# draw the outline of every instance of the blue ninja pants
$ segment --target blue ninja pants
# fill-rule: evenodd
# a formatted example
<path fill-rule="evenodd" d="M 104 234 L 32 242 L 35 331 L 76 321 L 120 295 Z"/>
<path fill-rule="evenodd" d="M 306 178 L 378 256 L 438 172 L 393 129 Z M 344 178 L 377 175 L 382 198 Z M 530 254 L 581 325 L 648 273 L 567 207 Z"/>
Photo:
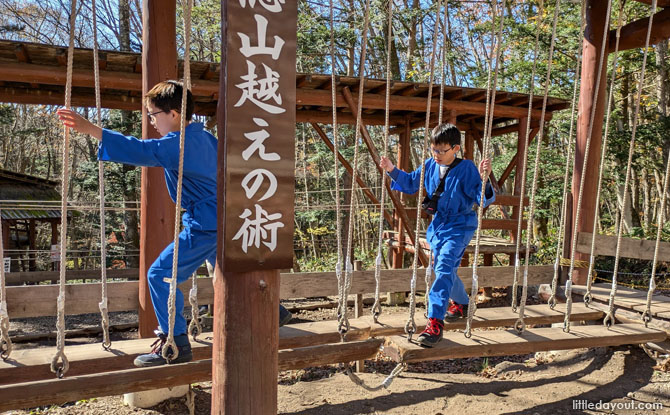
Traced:
<path fill-rule="evenodd" d="M 434 258 L 433 264 L 436 277 L 429 293 L 428 317 L 443 320 L 447 309 L 449 297 L 458 304 L 469 304 L 469 298 L 461 279 L 457 276 L 457 271 L 464 253 L 474 234 L 475 230 L 464 230 L 454 229 L 446 233 L 442 233 L 438 236 L 434 237 L 431 246 Z"/>
<path fill-rule="evenodd" d="M 179 235 L 178 271 L 177 276 L 178 285 L 186 280 L 207 260 L 214 265 L 216 261 L 217 231 L 201 231 L 185 228 Z M 169 330 L 168 302 L 170 287 L 169 281 L 172 275 L 172 266 L 174 250 L 174 242 L 171 242 L 162 252 L 149 269 L 147 276 L 153 306 L 159 323 L 159 327 L 162 332 L 167 334 Z M 187 333 L 186 320 L 183 315 L 184 297 L 181 291 L 177 288 L 175 306 L 176 314 L 174 332 L 175 336 Z"/>

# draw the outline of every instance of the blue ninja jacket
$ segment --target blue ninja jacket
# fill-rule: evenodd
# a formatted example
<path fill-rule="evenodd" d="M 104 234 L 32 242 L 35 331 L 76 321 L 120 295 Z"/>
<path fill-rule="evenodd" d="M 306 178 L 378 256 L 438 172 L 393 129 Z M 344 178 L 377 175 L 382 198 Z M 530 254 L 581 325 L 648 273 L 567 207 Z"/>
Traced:
<path fill-rule="evenodd" d="M 217 220 L 217 139 L 203 128 L 202 123 L 191 123 L 186 127 L 185 132 L 182 197 L 181 206 L 185 211 L 181 218 L 185 228 L 205 231 L 216 230 Z M 110 161 L 145 167 L 163 167 L 168 191 L 173 201 L 175 201 L 178 176 L 180 131 L 172 132 L 159 139 L 148 139 L 142 140 L 113 131 L 104 129 L 98 151 L 98 160 L 103 161 Z"/>
<path fill-rule="evenodd" d="M 482 182 L 478 169 L 472 161 L 465 159 L 449 171 L 445 183 L 444 190 L 438 200 L 437 210 L 427 230 L 427 239 L 430 243 L 435 238 L 441 239 L 449 233 L 456 229 L 463 230 L 473 230 L 477 228 L 477 213 L 473 208 L 475 203 L 480 204 Z M 421 167 L 410 173 L 408 173 L 396 168 L 388 174 L 393 180 L 391 188 L 411 195 L 418 191 L 421 172 Z M 440 183 L 440 166 L 432 158 L 425 161 L 425 169 L 424 186 L 428 195 L 432 195 Z M 491 185 L 487 183 L 484 206 L 490 205 L 495 199 L 495 193 Z"/>

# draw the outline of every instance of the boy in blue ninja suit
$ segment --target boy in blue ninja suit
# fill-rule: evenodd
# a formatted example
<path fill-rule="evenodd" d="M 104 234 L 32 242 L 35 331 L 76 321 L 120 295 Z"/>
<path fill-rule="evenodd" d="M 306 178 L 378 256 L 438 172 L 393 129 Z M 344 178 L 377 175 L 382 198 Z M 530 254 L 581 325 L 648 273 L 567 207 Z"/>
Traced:
<path fill-rule="evenodd" d="M 182 216 L 183 229 L 180 234 L 177 277 L 178 283 L 185 281 L 206 260 L 213 264 L 216 260 L 217 234 L 217 139 L 203 128 L 202 123 L 190 123 L 194 108 L 191 91 L 187 91 L 187 101 L 183 172 L 182 207 L 185 211 Z M 175 201 L 180 147 L 179 131 L 181 124 L 182 83 L 175 81 L 167 81 L 156 84 L 143 99 L 152 125 L 163 137 L 159 139 L 139 139 L 98 127 L 71 110 L 59 109 L 58 114 L 64 125 L 99 140 L 98 159 L 139 166 L 164 167 L 166 184 L 171 198 Z M 168 300 L 174 248 L 174 241 L 168 245 L 146 272 L 152 301 L 159 324 L 157 332 L 158 339 L 152 346 L 152 352 L 136 357 L 134 364 L 140 367 L 158 366 L 168 362 L 162 357 L 162 348 L 165 343 L 169 327 Z M 178 357 L 170 363 L 180 363 L 192 360 L 192 352 L 187 333 L 186 321 L 183 315 L 184 299 L 181 291 L 177 290 L 174 338 L 179 351 Z M 280 325 L 287 323 L 292 315 L 280 305 Z"/>
<path fill-rule="evenodd" d="M 434 216 L 427 230 L 427 239 L 431 247 L 436 278 L 428 294 L 428 323 L 424 331 L 418 336 L 417 341 L 424 346 L 432 347 L 442 339 L 444 320 L 456 320 L 467 315 L 469 298 L 457 273 L 463 255 L 477 228 L 477 215 L 473 208 L 475 203 L 481 204 L 481 195 L 482 177 L 487 177 L 491 170 L 491 164 L 489 159 L 482 160 L 478 169 L 471 160 L 462 160 L 455 157 L 460 148 L 461 136 L 459 129 L 451 124 L 441 124 L 432 131 L 431 143 L 432 157 L 425 161 L 425 176 L 424 185 L 427 195 L 423 204 L 424 210 Z M 409 174 L 395 167 L 387 157 L 381 157 L 380 165 L 393 180 L 392 189 L 413 195 L 419 190 L 421 167 Z M 486 207 L 495 200 L 495 193 L 491 185 L 487 183 L 484 205 Z"/>

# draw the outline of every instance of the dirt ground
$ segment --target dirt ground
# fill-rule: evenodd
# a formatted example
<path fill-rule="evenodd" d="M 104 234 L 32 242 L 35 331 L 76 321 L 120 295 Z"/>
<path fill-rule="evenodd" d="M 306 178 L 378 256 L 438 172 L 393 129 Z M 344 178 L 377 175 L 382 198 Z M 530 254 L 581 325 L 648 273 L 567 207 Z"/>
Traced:
<path fill-rule="evenodd" d="M 670 373 L 654 369 L 655 362 L 638 346 L 624 346 L 615 348 L 586 349 L 502 357 L 447 360 L 413 364 L 394 381 L 389 390 L 368 392 L 352 383 L 336 365 L 280 373 L 278 381 L 278 413 L 283 414 L 399 414 L 444 415 L 463 412 L 470 414 L 670 414 Z M 147 410 L 125 407 L 121 395 L 80 401 L 63 405 L 10 412 L 6 414 L 75 414 L 80 415 L 163 414 L 189 414 L 185 398 L 173 399 Z M 377 360 L 366 362 L 366 372 L 360 375 L 369 385 L 378 384 L 396 365 L 378 355 Z M 211 386 L 208 382 L 193 386 L 196 414 L 210 413 Z M 335 309 L 299 310 L 294 309 L 294 323 L 335 318 Z M 30 322 L 20 321 L 11 329 L 31 332 Z M 288 308 L 328 301 L 322 299 L 285 304 Z M 480 306 L 501 306 L 503 299 L 495 297 Z M 121 322 L 132 320 L 132 316 L 125 313 L 114 318 Z M 21 348 L 50 344 L 54 342 L 19 344 Z M 45 327 L 44 321 L 37 321 L 32 329 Z M 133 333 L 123 332 L 115 336 L 132 337 Z M 582 404 L 590 404 L 592 409 L 579 409 Z M 385 311 L 402 309 L 403 307 L 386 307 Z M 620 405 L 612 411 L 605 405 Z M 77 327 L 78 321 L 71 321 L 72 327 Z"/>

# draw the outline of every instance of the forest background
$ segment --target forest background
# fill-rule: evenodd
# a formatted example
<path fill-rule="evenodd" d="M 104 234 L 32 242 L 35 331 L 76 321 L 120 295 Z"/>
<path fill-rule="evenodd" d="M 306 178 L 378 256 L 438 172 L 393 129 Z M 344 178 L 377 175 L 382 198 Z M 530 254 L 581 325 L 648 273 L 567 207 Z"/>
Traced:
<path fill-rule="evenodd" d="M 664 172 L 670 149 L 670 120 L 668 108 L 670 93 L 668 40 L 649 48 L 649 58 L 644 76 L 630 190 L 624 195 L 624 178 L 642 64 L 642 49 L 620 52 L 614 87 L 610 84 L 612 63 L 610 55 L 608 85 L 614 92 L 598 225 L 599 233 L 614 234 L 621 223 L 627 235 L 655 240 Z M 486 88 L 489 61 L 496 51 L 492 46 L 493 2 L 489 0 L 450 1 L 440 11 L 436 2 L 421 0 L 394 0 L 391 70 L 393 80 L 429 82 L 433 38 L 438 35 L 437 54 L 445 45 L 445 70 L 436 74 L 436 81 L 455 86 Z M 333 155 L 308 125 L 296 124 L 295 270 L 312 271 L 333 270 L 336 262 L 335 180 L 339 180 L 344 190 L 352 185 L 343 168 L 335 178 Z M 507 1 L 504 11 L 496 2 L 497 15 L 505 15 L 498 89 L 513 92 L 543 94 L 555 1 L 547 1 L 541 14 L 540 1 Z M 54 115 L 56 106 L 0 104 L 0 168 L 60 181 L 62 131 Z M 539 187 L 531 243 L 539 248 L 532 261 L 547 264 L 554 262 L 561 214 L 563 176 L 569 147 L 573 142 L 570 108 L 555 114 L 544 133 L 539 168 Z M 92 138 L 76 134 L 72 144 L 72 175 L 69 192 L 71 203 L 79 209 L 69 229 L 72 266 L 99 268 L 99 231 L 96 144 Z M 140 168 L 107 162 L 105 167 L 109 266 L 138 267 Z M 0 0 L 0 38 L 67 46 L 69 35 L 69 2 L 64 0 Z M 300 73 L 331 73 L 330 47 L 331 30 L 329 0 L 299 0 L 297 69 Z M 580 44 L 581 1 L 562 1 L 549 94 L 572 102 Z M 97 0 L 100 49 L 141 52 L 142 0 Z M 358 77 L 365 0 L 333 0 L 336 74 Z M 216 0 L 194 0 L 191 60 L 220 62 L 220 2 Z M 370 24 L 364 72 L 367 78 L 386 78 L 388 0 L 371 0 Z M 354 212 L 356 257 L 372 268 L 377 252 L 378 208 L 358 196 L 359 204 Z M 141 113 L 128 111 L 103 111 L 103 126 L 137 136 L 141 136 Z M 516 152 L 516 134 L 493 139 L 493 168 L 498 177 Z M 80 2 L 77 15 L 75 47 L 93 48 L 90 1 Z M 623 24 L 648 16 L 651 8 L 641 2 L 613 0 L 611 20 L 614 28 L 621 10 Z M 622 262 L 622 275 L 632 284 L 648 284 L 651 262 L 628 260 Z M 363 156 L 359 174 L 379 197 L 381 178 L 370 157 Z M 50 227 L 38 228 L 37 259 L 45 265 L 48 261 Z M 348 160 L 353 157 L 354 135 L 351 127 L 339 128 L 340 149 Z M 424 132 L 419 128 L 412 135 L 412 166 L 419 165 Z M 607 278 L 613 259 L 601 258 L 598 262 L 599 275 Z M 442 20 L 446 9 L 446 37 L 434 32 L 436 17 Z M 379 149 L 383 148 L 383 128 L 370 128 Z M 539 56 L 534 58 L 535 35 L 539 23 L 541 29 Z M 342 220 L 349 214 L 347 191 L 339 195 L 344 206 Z M 96 110 L 81 108 L 81 113 L 93 120 Z M 617 213 L 624 199 L 628 200 L 621 221 Z M 389 154 L 394 159 L 397 145 L 392 136 Z M 502 190 L 511 194 L 514 173 Z M 535 161 L 531 150 L 527 171 L 532 172 Z M 666 225 L 661 238 L 670 241 L 670 230 Z M 533 60 L 537 61 L 537 75 L 531 80 Z M 668 269 L 664 263 L 658 271 L 664 276 Z M 331 126 L 324 127 L 332 140 Z M 667 205 L 664 218 L 670 217 Z M 184 35 L 178 26 L 178 38 Z M 497 260 L 506 265 L 506 257 Z"/>

